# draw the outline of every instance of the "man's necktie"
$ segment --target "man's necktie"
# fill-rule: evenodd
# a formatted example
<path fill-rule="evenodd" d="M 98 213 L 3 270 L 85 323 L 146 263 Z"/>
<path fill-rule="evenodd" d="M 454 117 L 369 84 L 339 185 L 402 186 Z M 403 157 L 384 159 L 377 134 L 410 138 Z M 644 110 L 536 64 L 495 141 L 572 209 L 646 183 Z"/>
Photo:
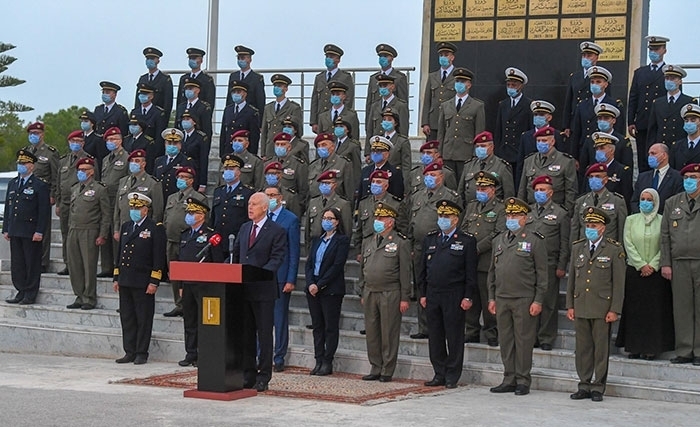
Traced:
<path fill-rule="evenodd" d="M 590 250 L 590 257 L 592 258 L 595 251 L 595 245 L 591 245 Z"/>
<path fill-rule="evenodd" d="M 245 74 L 242 70 L 240 73 L 240 80 L 244 80 L 245 78 Z"/>
<path fill-rule="evenodd" d="M 322 198 L 322 206 L 325 208 L 327 204 L 327 200 L 326 198 Z"/>
<path fill-rule="evenodd" d="M 326 159 L 322 159 L 321 163 L 322 165 L 322 170 L 325 170 L 327 166 L 327 161 Z"/>
<path fill-rule="evenodd" d="M 170 164 L 172 160 L 172 159 L 171 157 L 167 157 L 167 163 L 165 164 L 169 165 L 170 165 Z"/>
<path fill-rule="evenodd" d="M 447 71 L 445 70 L 443 70 L 443 72 L 442 76 L 441 81 L 444 83 L 447 77 Z"/>
<path fill-rule="evenodd" d="M 695 145 L 695 141 L 689 141 L 689 148 L 690 150 L 694 149 Z"/>
<path fill-rule="evenodd" d="M 428 195 L 429 200 L 431 197 L 432 199 L 432 197 L 434 193 L 430 191 L 427 193 Z"/>
<path fill-rule="evenodd" d="M 152 82 L 154 78 L 153 74 L 149 74 L 149 82 Z"/>
<path fill-rule="evenodd" d="M 652 184 L 652 188 L 656 190 L 658 189 L 659 179 L 659 171 L 657 170 L 655 170 L 653 175 Z"/>
<path fill-rule="evenodd" d="M 337 119 L 339 114 L 337 110 L 334 110 L 333 117 L 333 121 L 334 123 Z"/>
<path fill-rule="evenodd" d="M 196 78 L 195 73 L 192 73 L 191 76 L 192 79 L 195 79 Z"/>
<path fill-rule="evenodd" d="M 143 115 L 145 116 L 147 113 L 147 109 L 145 108 L 143 108 Z"/>
<path fill-rule="evenodd" d="M 379 248 L 383 240 L 383 237 L 381 235 L 377 235 L 377 248 Z"/>
<path fill-rule="evenodd" d="M 273 221 L 274 221 L 274 214 L 273 212 L 269 212 L 268 214 L 268 218 Z"/>
<path fill-rule="evenodd" d="M 83 192 L 85 188 L 85 184 L 81 184 L 79 189 L 79 193 L 82 193 Z"/>
<path fill-rule="evenodd" d="M 106 114 L 108 114 L 109 110 L 110 109 L 106 106 L 105 105 L 104 112 Z"/>
<path fill-rule="evenodd" d="M 138 179 L 134 176 L 132 177 L 131 178 L 131 187 L 133 187 L 136 183 L 136 179 Z"/>
<path fill-rule="evenodd" d="M 674 103 L 674 97 L 672 96 L 670 97 L 669 98 L 669 105 L 673 105 Z"/>
<path fill-rule="evenodd" d="M 26 182 L 26 179 L 24 178 L 20 178 L 20 184 L 19 188 L 22 189 L 23 189 Z"/>
<path fill-rule="evenodd" d="M 594 206 L 596 206 L 597 208 L 599 201 L 599 195 L 596 193 L 594 193 Z"/>
<path fill-rule="evenodd" d="M 387 107 L 387 102 L 388 101 L 384 100 L 382 106 L 382 111 L 386 109 Z"/>
<path fill-rule="evenodd" d="M 192 104 L 188 102 L 187 107 L 188 111 L 190 108 L 191 110 Z"/>
<path fill-rule="evenodd" d="M 544 166 L 547 160 L 547 156 L 542 156 L 542 166 Z"/>
<path fill-rule="evenodd" d="M 75 155 L 71 155 L 71 160 L 70 164 L 73 165 L 75 163 L 76 159 L 77 159 Z"/>
<path fill-rule="evenodd" d="M 115 155 L 114 153 L 110 153 L 109 157 L 109 161 L 110 163 L 114 161 Z"/>
<path fill-rule="evenodd" d="M 329 71 L 328 70 L 327 77 L 327 81 L 330 81 L 332 77 L 332 73 Z"/>
<path fill-rule="evenodd" d="M 594 106 L 597 106 L 599 102 L 598 98 L 597 100 L 596 98 L 594 101 Z"/>
<path fill-rule="evenodd" d="M 281 108 L 280 103 L 276 103 L 275 113 L 276 111 L 276 113 L 279 112 L 280 108 Z"/>
<path fill-rule="evenodd" d="M 236 115 L 239 113 L 239 109 L 238 105 L 235 105 L 234 112 L 235 116 Z"/>
<path fill-rule="evenodd" d="M 462 106 L 462 100 L 463 99 L 459 98 L 456 106 L 456 110 L 459 112 Z"/>
<path fill-rule="evenodd" d="M 486 163 L 485 161 L 481 161 L 480 164 L 480 170 L 484 171 L 483 170 L 485 169 Z"/>
<path fill-rule="evenodd" d="M 657 70 L 657 65 L 653 64 L 652 64 L 651 68 L 653 72 L 656 72 Z"/>
<path fill-rule="evenodd" d="M 192 239 L 190 238 L 194 237 L 195 231 L 194 229 L 190 229 L 190 233 L 189 238 Z"/>
<path fill-rule="evenodd" d="M 513 233 L 509 232 L 508 238 L 508 242 L 511 243 L 512 243 L 515 237 L 515 235 Z"/>
<path fill-rule="evenodd" d="M 539 207 L 538 205 L 537 214 L 538 212 L 538 217 L 541 216 L 544 210 L 544 207 L 540 205 Z"/>
<path fill-rule="evenodd" d="M 513 98 L 511 106 L 512 109 L 515 108 L 516 104 L 516 102 Z"/>
<path fill-rule="evenodd" d="M 232 192 L 232 186 L 227 186 L 227 194 L 231 194 Z"/>
<path fill-rule="evenodd" d="M 444 244 L 449 240 L 450 236 L 443 234 L 442 237 L 442 243 Z"/>
<path fill-rule="evenodd" d="M 691 198 L 689 201 L 689 206 L 691 213 L 694 209 L 695 205 L 695 199 Z"/>
<path fill-rule="evenodd" d="M 257 224 L 254 223 L 252 228 L 249 240 L 249 247 L 251 247 L 254 243 L 256 239 L 257 235 Z"/>

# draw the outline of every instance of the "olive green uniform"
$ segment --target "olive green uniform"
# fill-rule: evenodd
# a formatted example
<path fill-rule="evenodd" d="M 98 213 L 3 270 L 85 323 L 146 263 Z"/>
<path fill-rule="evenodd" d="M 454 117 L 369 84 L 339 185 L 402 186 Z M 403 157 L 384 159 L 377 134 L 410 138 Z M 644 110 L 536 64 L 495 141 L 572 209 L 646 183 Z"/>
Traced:
<path fill-rule="evenodd" d="M 350 202 L 334 193 L 327 198 L 321 195 L 314 197 L 309 200 L 309 206 L 306 212 L 305 243 L 308 249 L 314 236 L 319 236 L 324 232 L 321 225 L 321 214 L 327 208 L 335 208 L 339 209 L 342 216 L 345 235 L 350 235 L 352 231 L 353 218 L 352 217 L 352 206 Z"/>
<path fill-rule="evenodd" d="M 286 98 L 283 106 L 277 111 L 275 111 L 277 103 L 275 100 L 265 105 L 262 115 L 262 122 L 259 146 L 259 152 L 262 157 L 271 158 L 274 154 L 274 136 L 282 131 L 283 125 L 283 120 L 287 117 L 291 117 L 291 120 L 299 124 L 303 123 L 303 112 L 302 108 L 298 103 Z"/>
<path fill-rule="evenodd" d="M 412 168 L 410 174 L 411 175 L 410 182 L 410 194 L 426 188 L 424 182 L 424 173 L 425 166 L 421 164 Z M 454 171 L 448 167 L 443 165 L 443 185 L 448 188 L 456 191 L 458 187 L 456 176 Z"/>
<path fill-rule="evenodd" d="M 106 186 L 110 205 L 110 212 L 114 212 L 116 205 L 116 198 L 120 180 L 129 174 L 128 158 L 129 154 L 122 147 L 112 152 L 103 159 L 102 166 L 102 183 Z M 116 251 L 118 251 L 118 242 L 114 241 L 112 237 L 115 231 L 119 231 L 120 228 L 113 229 L 110 221 L 110 231 L 107 238 L 107 242 L 100 247 L 100 263 L 102 272 L 107 272 L 111 275 L 114 269 L 114 262 Z"/>
<path fill-rule="evenodd" d="M 442 77 L 443 69 L 442 68 L 429 73 L 427 82 L 422 100 L 421 121 L 421 126 L 429 125 L 431 129 L 431 134 L 427 139 L 435 139 L 437 135 L 440 107 L 442 103 L 455 97 L 456 93 L 454 87 L 454 67 L 443 82 Z"/>
<path fill-rule="evenodd" d="M 535 178 L 541 175 L 546 175 L 552 178 L 552 182 L 554 193 L 551 200 L 563 207 L 568 211 L 571 212 L 574 206 L 578 190 L 576 164 L 575 159 L 567 153 L 563 153 L 553 149 L 549 155 L 544 156 L 539 153 L 535 153 L 531 154 L 524 159 L 523 170 L 518 191 L 518 197 L 530 204 L 535 203 L 532 182 Z"/>
<path fill-rule="evenodd" d="M 326 159 L 316 158 L 309 166 L 308 178 L 309 198 L 314 197 L 320 194 L 317 183 L 317 179 L 320 174 L 328 170 L 333 170 L 338 171 L 336 179 L 337 183 L 336 192 L 341 196 L 349 200 L 353 199 L 355 190 L 357 186 L 356 178 L 353 174 L 353 167 L 350 160 L 334 152 Z"/>
<path fill-rule="evenodd" d="M 67 266 L 67 239 L 69 228 L 69 221 L 72 190 L 72 186 L 78 182 L 77 175 L 77 171 L 75 165 L 77 161 L 85 157 L 92 157 L 81 149 L 78 152 L 66 154 L 60 158 L 58 173 L 58 188 L 56 192 L 56 205 L 59 209 L 60 228 L 62 237 L 62 254 L 64 262 Z M 97 180 L 99 176 L 99 171 L 95 170 L 95 176 Z"/>
<path fill-rule="evenodd" d="M 241 183 L 248 186 L 258 189 L 263 187 L 265 184 L 263 170 L 264 172 L 263 160 L 256 155 L 245 150 L 241 153 L 233 153 L 242 159 L 244 163 L 240 170 L 241 171 L 240 178 Z M 220 185 L 224 184 L 222 176 L 220 174 Z M 220 169 L 223 170 L 223 165 Z"/>
<path fill-rule="evenodd" d="M 481 171 L 489 172 L 498 178 L 499 182 L 496 188 L 496 197 L 502 200 L 515 196 L 512 166 L 508 162 L 494 155 L 492 155 L 482 161 L 475 156 L 465 162 L 461 178 L 459 182 L 457 191 L 466 203 L 476 198 L 476 176 Z"/>
<path fill-rule="evenodd" d="M 409 202 L 407 198 L 398 197 L 386 192 L 382 197 L 376 197 L 371 195 L 361 200 L 358 207 L 356 225 L 353 231 L 352 236 L 351 243 L 353 247 L 360 248 L 365 239 L 372 237 L 374 234 L 374 230 L 373 226 L 375 218 L 374 213 L 376 204 L 381 202 L 392 208 L 399 214 L 395 221 L 394 229 L 400 233 L 408 233 L 409 223 Z"/>
<path fill-rule="evenodd" d="M 390 151 L 389 156 L 387 161 L 397 169 L 402 175 L 405 191 L 407 192 L 409 188 L 410 177 L 410 173 L 412 166 L 412 154 L 410 141 L 405 137 L 396 132 L 391 133 L 393 134 L 384 134 L 385 138 L 389 139 L 393 145 Z M 370 154 L 367 150 L 365 154 Z"/>
<path fill-rule="evenodd" d="M 617 241 L 623 241 L 624 224 L 628 215 L 625 201 L 623 197 L 604 188 L 598 196 L 598 204 L 595 203 L 595 193 L 592 191 L 581 196 L 576 200 L 571 223 L 571 239 L 576 240 L 585 238 L 585 224 L 584 220 L 585 212 L 588 207 L 597 207 L 604 211 L 610 220 L 605 229 L 605 236 Z"/>
<path fill-rule="evenodd" d="M 150 175 L 142 171 L 140 176 L 133 175 L 125 176 L 120 180 L 117 194 L 116 203 L 113 216 L 113 230 L 121 230 L 121 226 L 124 222 L 131 221 L 129 211 L 129 201 L 128 194 L 132 192 L 137 192 L 146 196 L 152 200 L 149 215 L 156 223 L 162 222 L 164 205 L 161 183 Z"/>
<path fill-rule="evenodd" d="M 282 164 L 283 168 L 279 182 L 279 186 L 286 189 L 291 190 L 297 195 L 296 200 L 292 203 L 285 199 L 287 208 L 299 218 L 301 218 L 306 209 L 306 201 L 308 196 L 309 184 L 307 180 L 308 172 L 308 165 L 301 157 L 289 155 L 283 158 L 275 156 L 265 163 L 265 166 L 273 162 L 278 162 Z M 264 185 L 266 182 L 263 175 L 261 181 Z"/>
<path fill-rule="evenodd" d="M 392 112 L 398 115 L 398 128 L 402 135 L 408 135 L 409 121 L 409 109 L 406 101 L 400 99 L 394 94 L 390 101 L 385 104 L 385 100 L 381 97 L 372 104 L 369 104 L 368 114 L 365 118 L 366 143 L 369 144 L 371 136 L 376 135 L 383 135 L 385 131 L 382 127 L 383 116 L 382 114 L 385 109 L 390 108 Z"/>
<path fill-rule="evenodd" d="M 361 168 L 365 165 L 361 153 L 360 143 L 356 140 L 347 137 L 341 142 L 336 140 L 336 154 L 349 160 L 352 164 L 353 177 L 358 182 L 352 183 L 355 188 L 359 185 L 359 180 L 361 176 Z"/>
<path fill-rule="evenodd" d="M 339 111 L 337 115 L 335 114 L 335 110 L 331 108 L 331 109 L 318 115 L 318 133 L 328 133 L 333 134 L 335 125 L 334 122 L 334 117 L 339 117 L 350 125 L 349 133 L 349 137 L 355 140 L 359 140 L 359 119 L 356 111 L 345 106 Z"/>
<path fill-rule="evenodd" d="M 42 180 L 50 189 L 50 198 L 55 200 L 58 190 L 58 175 L 60 160 L 60 156 L 58 150 L 54 147 L 43 142 L 42 144 L 37 146 L 27 145 L 24 149 L 29 151 L 37 157 L 37 161 L 35 163 L 33 175 Z M 47 230 L 43 231 L 42 248 L 42 267 L 47 268 L 49 264 L 50 257 L 51 237 L 51 222 L 50 220 Z"/>

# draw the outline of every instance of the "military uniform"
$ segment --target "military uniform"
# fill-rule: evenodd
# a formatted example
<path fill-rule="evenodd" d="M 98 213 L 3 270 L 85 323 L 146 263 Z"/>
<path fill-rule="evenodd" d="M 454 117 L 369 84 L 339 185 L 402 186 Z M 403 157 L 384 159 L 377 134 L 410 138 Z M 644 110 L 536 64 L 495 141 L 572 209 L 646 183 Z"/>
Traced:
<path fill-rule="evenodd" d="M 649 122 L 646 146 L 648 149 L 653 143 L 662 142 L 670 146 L 676 141 L 686 136 L 686 132 L 683 130 L 684 120 L 681 110 L 684 106 L 690 103 L 698 103 L 693 98 L 683 93 L 682 89 L 674 95 L 666 94 L 654 100 L 649 111 Z M 687 73 L 681 67 L 667 64 L 662 69 L 664 76 L 670 76 L 677 77 L 681 79 L 686 77 Z M 673 96 L 673 104 L 669 99 Z"/>
<path fill-rule="evenodd" d="M 494 133 L 495 154 L 511 164 L 513 170 L 517 170 L 518 154 L 521 135 L 533 127 L 533 115 L 530 107 L 532 100 L 520 92 L 515 98 L 509 96 L 498 103 Z M 513 67 L 509 67 L 505 70 L 506 82 L 515 82 L 525 85 L 528 83 L 528 78 L 525 73 L 518 69 Z"/>
<path fill-rule="evenodd" d="M 359 141 L 346 137 L 337 139 L 336 144 L 336 151 L 337 155 L 349 159 L 352 165 L 353 176 L 355 180 L 359 180 L 362 168 L 365 164 L 361 154 L 361 149 Z"/>
<path fill-rule="evenodd" d="M 335 67 L 335 71 L 329 70 L 320 72 L 315 77 L 310 108 L 310 119 L 309 123 L 311 126 L 319 124 L 321 114 L 328 112 L 332 106 L 330 102 L 331 91 L 328 86 L 332 82 L 338 82 L 347 86 L 346 97 L 344 104 L 346 108 L 353 108 L 354 104 L 354 81 L 352 75 L 348 72 Z M 329 44 L 324 47 L 324 54 L 334 54 L 341 57 L 345 53 L 337 46 Z"/>
<path fill-rule="evenodd" d="M 340 117 L 350 125 L 349 130 L 349 135 L 353 140 L 359 140 L 359 128 L 360 126 L 358 116 L 356 111 L 346 106 L 341 104 L 340 108 L 337 109 L 333 108 L 318 114 L 318 133 L 333 133 L 334 126 L 335 121 Z"/>
<path fill-rule="evenodd" d="M 242 159 L 244 163 L 241 169 L 241 174 L 240 179 L 242 184 L 255 189 L 261 188 L 264 184 L 264 176 L 263 172 L 264 168 L 264 162 L 260 157 L 246 150 L 240 153 L 235 153 L 238 157 Z"/>
<path fill-rule="evenodd" d="M 496 197 L 502 199 L 515 196 L 515 193 L 512 167 L 508 162 L 495 155 L 493 155 L 483 160 L 481 160 L 475 156 L 464 163 L 464 167 L 461 178 L 459 182 L 457 190 L 466 204 L 475 198 L 476 194 L 476 189 L 475 180 L 479 171 L 491 172 L 500 180 L 496 189 Z"/>
<path fill-rule="evenodd" d="M 448 162 L 456 163 L 454 168 L 457 175 L 461 176 L 463 166 L 465 161 L 469 160 L 473 155 L 473 141 L 476 135 L 485 130 L 485 107 L 483 102 L 469 95 L 459 99 L 457 94 L 455 97 L 442 103 L 439 108 L 438 131 L 437 139 L 441 141 L 440 152 L 442 157 L 448 165 L 452 167 Z M 462 101 L 461 107 L 457 111 L 457 104 Z"/>
<path fill-rule="evenodd" d="M 408 232 L 409 224 L 409 204 L 408 200 L 391 194 L 387 192 L 379 198 L 375 196 L 368 196 L 360 200 L 357 215 L 356 227 L 353 231 L 351 244 L 355 247 L 359 248 L 364 240 L 371 238 L 374 233 L 373 224 L 375 219 L 374 212 L 377 203 L 382 203 L 390 207 L 396 211 L 398 215 L 395 219 L 396 220 L 394 229 L 402 234 Z"/>
<path fill-rule="evenodd" d="M 50 190 L 50 198 L 55 201 L 56 195 L 59 190 L 58 185 L 58 173 L 60 161 L 60 155 L 56 148 L 45 143 L 37 146 L 29 145 L 23 148 L 33 153 L 37 159 L 33 174 L 47 184 Z M 42 242 L 42 268 L 46 269 L 49 265 L 51 241 L 51 236 L 50 223 L 47 229 L 43 231 L 44 235 Z"/>
<path fill-rule="evenodd" d="M 122 146 L 127 153 L 130 153 L 138 149 L 143 149 L 146 153 L 146 162 L 145 171 L 150 174 L 153 174 L 155 164 L 155 160 L 159 155 L 158 153 L 159 149 L 155 141 L 151 136 L 147 135 L 142 131 L 140 134 L 136 135 L 129 134 L 124 138 Z"/>
<path fill-rule="evenodd" d="M 120 225 L 130 220 L 129 213 L 129 201 L 128 194 L 132 192 L 137 192 L 144 195 L 153 200 L 150 206 L 149 214 L 154 220 L 158 222 L 162 221 L 164 204 L 163 193 L 160 182 L 143 171 L 140 176 L 132 175 L 126 176 L 120 179 L 116 197 L 113 219 L 113 230 L 119 229 Z"/>
<path fill-rule="evenodd" d="M 437 138 L 438 134 L 439 118 L 440 106 L 446 101 L 454 98 L 456 94 L 454 87 L 454 65 L 450 65 L 447 69 L 440 68 L 429 73 L 422 101 L 421 126 L 428 125 L 431 129 L 430 135 L 426 136 L 428 140 L 433 140 Z M 442 42 L 437 44 L 438 56 L 441 51 L 448 51 L 454 54 L 456 51 L 456 46 L 448 42 Z"/>
<path fill-rule="evenodd" d="M 248 220 L 247 207 L 249 198 L 256 190 L 246 185 L 239 181 L 234 189 L 228 192 L 228 186 L 225 184 L 216 188 L 214 191 L 211 211 L 210 226 L 218 233 L 225 238 L 231 234 L 237 235 L 241 225 Z"/>
<path fill-rule="evenodd" d="M 67 266 L 66 240 L 69 232 L 69 222 L 71 201 L 72 187 L 78 180 L 76 174 L 76 162 L 81 159 L 86 157 L 93 158 L 82 149 L 76 152 L 66 154 L 60 158 L 57 181 L 56 201 L 56 205 L 59 209 L 60 228 L 62 239 L 62 254 L 64 262 Z M 99 171 L 95 168 L 95 176 L 99 179 Z"/>
<path fill-rule="evenodd" d="M 213 135 L 212 118 L 213 110 L 210 104 L 202 100 L 200 92 L 200 97 L 195 100 L 192 100 L 178 104 L 176 108 L 175 125 L 184 132 L 186 131 L 181 124 L 183 118 L 188 117 L 192 118 L 194 121 L 194 129 L 201 131 L 211 140 Z M 220 133 L 222 140 L 227 140 L 223 137 L 228 134 Z"/>
<path fill-rule="evenodd" d="M 169 75 L 158 69 L 153 72 L 150 71 L 140 76 L 136 86 L 147 84 L 153 88 L 154 96 L 152 102 L 164 110 L 169 121 L 173 105 L 173 84 L 172 79 Z M 149 47 L 144 48 L 143 53 L 146 58 L 153 57 L 162 58 L 162 52 L 154 47 Z M 138 99 L 138 92 L 135 96 L 134 108 L 139 108 L 141 105 Z"/>
<path fill-rule="evenodd" d="M 578 188 L 577 183 L 577 178 L 576 163 L 574 158 L 568 154 L 553 149 L 546 157 L 539 153 L 534 153 L 525 158 L 523 173 L 521 178 L 518 193 L 518 197 L 530 204 L 535 203 L 532 187 L 532 181 L 537 177 L 541 175 L 546 175 L 552 177 L 554 192 L 552 200 L 570 212 L 573 208 Z"/>
<path fill-rule="evenodd" d="M 390 151 L 389 157 L 387 161 L 397 169 L 401 174 L 403 181 L 405 190 L 409 188 L 408 184 L 410 181 L 410 172 L 412 165 L 411 145 L 409 139 L 395 131 L 390 134 L 385 134 L 384 137 L 388 139 L 393 145 Z"/>
<path fill-rule="evenodd" d="M 223 113 L 220 134 L 220 141 L 231 141 L 233 136 L 237 131 L 244 130 L 249 131 L 249 144 L 248 151 L 254 154 L 262 154 L 259 149 L 260 135 L 260 112 L 254 107 L 246 102 L 244 105 L 234 104 L 227 106 Z M 230 143 L 226 144 L 220 144 L 220 157 L 227 153 L 231 153 L 233 151 Z"/>
<path fill-rule="evenodd" d="M 341 156 L 334 152 L 326 159 L 322 159 L 318 156 L 309 166 L 308 178 L 309 188 L 309 197 L 314 197 L 320 194 L 317 185 L 314 185 L 318 176 L 322 173 L 328 170 L 337 170 L 338 174 L 337 178 L 338 184 L 336 191 L 340 196 L 350 200 L 354 197 L 355 185 L 356 182 L 352 172 L 352 164 L 350 160 Z"/>
<path fill-rule="evenodd" d="M 398 70 L 392 66 L 386 70 L 382 69 L 370 75 L 368 83 L 368 88 L 366 100 L 366 106 L 370 106 L 380 99 L 377 77 L 381 74 L 388 75 L 394 79 L 395 89 L 395 94 L 400 100 L 408 101 L 409 97 L 408 82 L 406 74 Z M 375 49 L 379 57 L 389 54 L 394 58 L 398 57 L 398 52 L 392 46 L 385 44 L 378 44 Z M 367 116 L 368 111 L 366 111 Z"/>
<path fill-rule="evenodd" d="M 262 114 L 262 120 L 259 155 L 266 158 L 274 156 L 274 138 L 278 133 L 282 131 L 284 118 L 288 118 L 296 123 L 303 123 L 303 111 L 301 105 L 286 97 L 282 102 L 281 106 L 277 108 L 278 102 L 275 100 L 265 105 Z M 274 75 L 272 79 L 273 85 L 276 80 Z"/>
<path fill-rule="evenodd" d="M 185 79 L 195 79 L 201 88 L 199 97 L 204 101 L 208 103 L 213 110 L 215 106 L 216 96 L 216 85 L 213 77 L 206 72 L 200 69 L 198 72 L 191 71 L 183 74 L 179 79 L 177 100 L 176 101 L 176 106 L 187 101 L 184 92 Z M 204 57 L 205 53 L 203 50 L 196 48 L 188 48 L 186 51 L 187 55 L 195 55 Z"/>
<path fill-rule="evenodd" d="M 385 110 L 390 109 L 397 117 L 398 124 L 395 130 L 404 136 L 408 136 L 409 118 L 409 110 L 407 102 L 398 98 L 395 94 L 392 94 L 388 100 L 380 98 L 370 105 L 368 114 L 365 118 L 365 129 L 367 141 L 367 148 L 369 145 L 369 140 L 372 135 L 384 134 L 385 131 L 382 126 L 383 116 Z M 370 152 L 366 148 L 366 153 Z"/>
<path fill-rule="evenodd" d="M 585 238 L 585 225 L 584 220 L 587 208 L 592 207 L 601 208 L 609 218 L 609 224 L 606 225 L 605 236 L 614 240 L 619 241 L 623 241 L 624 224 L 628 213 L 624 198 L 619 194 L 611 192 L 605 187 L 598 196 L 597 204 L 595 198 L 595 193 L 591 191 L 579 197 L 576 201 L 574 209 L 572 210 L 571 233 L 571 239 L 574 240 Z"/>
<path fill-rule="evenodd" d="M 155 165 L 153 177 L 160 182 L 163 194 L 163 200 L 167 200 L 169 196 L 177 192 L 177 170 L 181 167 L 191 167 L 194 169 L 196 166 L 192 158 L 188 157 L 181 151 L 174 157 L 170 158 L 167 155 L 159 157 L 155 160 Z"/>
<path fill-rule="evenodd" d="M 562 129 L 571 129 L 574 112 L 581 101 L 591 97 L 590 86 L 590 79 L 586 68 L 581 67 L 574 72 L 570 73 L 569 80 L 567 86 L 563 111 L 562 118 Z M 585 41 L 579 44 L 580 53 L 592 53 L 599 55 L 603 52 L 603 48 L 593 42 Z"/>
<path fill-rule="evenodd" d="M 265 163 L 265 166 L 276 162 L 280 163 L 282 167 L 281 174 L 278 185 L 296 195 L 296 203 L 291 203 L 285 199 L 287 208 L 300 219 L 306 208 L 309 190 L 309 183 L 307 179 L 308 173 L 308 165 L 301 157 L 287 155 L 286 157 L 282 158 L 275 156 L 269 161 Z M 265 183 L 264 177 L 260 180 Z"/>
<path fill-rule="evenodd" d="M 370 195 L 371 195 L 371 182 L 370 175 L 376 170 L 386 171 L 389 176 L 389 187 L 387 191 L 393 195 L 401 197 L 405 194 L 403 179 L 399 171 L 391 164 L 387 160 L 381 167 L 377 168 L 375 164 L 370 164 L 364 167 L 359 181 L 359 186 L 357 192 L 358 201 Z"/>
<path fill-rule="evenodd" d="M 423 179 L 423 171 L 426 166 L 422 164 L 413 167 L 410 172 L 411 176 L 410 181 L 410 194 L 415 193 L 426 188 Z M 443 165 L 443 185 L 452 190 L 457 191 L 458 186 L 454 171 L 446 166 Z"/>
<path fill-rule="evenodd" d="M 162 155 L 164 152 L 164 143 L 161 134 L 167 128 L 170 117 L 162 108 L 152 103 L 147 108 L 142 105 L 132 110 L 130 115 L 133 123 L 134 119 L 143 124 L 143 132 L 155 141 L 157 149 L 156 151 L 157 155 Z M 146 90 L 154 90 L 148 86 Z M 138 91 L 140 92 L 144 91 L 143 87 Z"/>
<path fill-rule="evenodd" d="M 259 111 L 262 111 L 265 105 L 265 86 L 264 79 L 262 75 L 249 68 L 246 72 L 240 71 L 230 73 L 228 83 L 228 88 L 227 93 L 231 93 L 235 81 L 241 81 L 247 84 L 249 89 L 247 97 L 247 101 Z M 234 48 L 238 54 L 248 54 L 252 57 L 255 53 L 252 49 L 239 45 Z M 226 105 L 230 105 L 232 101 L 230 97 L 226 101 Z"/>
<path fill-rule="evenodd" d="M 107 107 L 103 104 L 97 105 L 94 109 L 93 113 L 96 119 L 95 128 L 95 132 L 101 137 L 110 127 L 116 127 L 120 129 L 122 135 L 128 135 L 129 114 L 126 108 L 122 105 L 115 102 L 106 112 L 105 110 Z"/>
<path fill-rule="evenodd" d="M 119 187 L 119 183 L 122 178 L 129 175 L 128 156 L 130 154 L 121 147 L 108 154 L 103 160 L 101 175 L 101 181 L 106 187 L 109 198 L 110 208 L 110 212 L 115 211 L 117 194 Z M 113 273 L 115 254 L 119 244 L 111 238 L 117 230 L 112 228 L 112 224 L 110 221 L 110 231 L 105 244 L 101 246 L 100 251 L 101 273 Z"/>
<path fill-rule="evenodd" d="M 211 145 L 211 141 L 204 132 L 197 130 L 193 130 L 184 133 L 182 144 L 181 152 L 192 160 L 196 174 L 196 181 L 192 187 L 206 187 L 208 183 L 209 160 Z"/>

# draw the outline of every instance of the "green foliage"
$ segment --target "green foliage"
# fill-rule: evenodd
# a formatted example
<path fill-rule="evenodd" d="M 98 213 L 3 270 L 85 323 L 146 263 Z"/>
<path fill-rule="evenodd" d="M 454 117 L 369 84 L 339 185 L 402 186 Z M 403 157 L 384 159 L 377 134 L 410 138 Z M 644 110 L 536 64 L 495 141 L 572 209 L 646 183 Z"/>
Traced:
<path fill-rule="evenodd" d="M 7 171 L 15 169 L 16 151 L 28 144 L 27 135 L 23 123 L 15 113 L 5 111 L 3 114 L 0 114 L 0 171 Z"/>
<path fill-rule="evenodd" d="M 66 109 L 62 109 L 55 113 L 47 113 L 37 119 L 45 123 L 45 132 L 44 139 L 45 143 L 52 145 L 59 150 L 62 155 L 68 152 L 67 135 L 76 130 L 80 130 L 80 121 L 79 117 L 86 108 L 77 106 L 72 106 Z"/>
<path fill-rule="evenodd" d="M 0 74 L 7 70 L 9 66 L 18 59 L 3 53 L 15 48 L 16 46 L 9 44 L 0 42 Z M 33 110 L 33 108 L 20 103 L 14 102 L 0 101 L 0 114 L 20 112 L 25 112 Z M 25 81 L 11 76 L 0 76 L 0 88 L 5 87 L 13 87 L 25 83 Z"/>

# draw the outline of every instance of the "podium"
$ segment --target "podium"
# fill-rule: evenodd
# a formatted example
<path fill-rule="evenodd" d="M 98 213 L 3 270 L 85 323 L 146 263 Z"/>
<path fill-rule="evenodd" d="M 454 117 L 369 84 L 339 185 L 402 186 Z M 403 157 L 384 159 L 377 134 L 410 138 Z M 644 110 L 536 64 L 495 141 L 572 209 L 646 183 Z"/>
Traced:
<path fill-rule="evenodd" d="M 273 280 L 275 273 L 250 265 L 214 263 L 205 263 L 172 261 L 169 266 L 169 275 L 172 280 L 200 284 L 202 297 L 198 325 L 198 366 L 197 389 L 184 391 L 184 397 L 229 401 L 257 395 L 255 389 L 243 389 L 243 366 L 245 322 L 243 313 L 244 293 L 242 283 L 250 283 Z"/>

